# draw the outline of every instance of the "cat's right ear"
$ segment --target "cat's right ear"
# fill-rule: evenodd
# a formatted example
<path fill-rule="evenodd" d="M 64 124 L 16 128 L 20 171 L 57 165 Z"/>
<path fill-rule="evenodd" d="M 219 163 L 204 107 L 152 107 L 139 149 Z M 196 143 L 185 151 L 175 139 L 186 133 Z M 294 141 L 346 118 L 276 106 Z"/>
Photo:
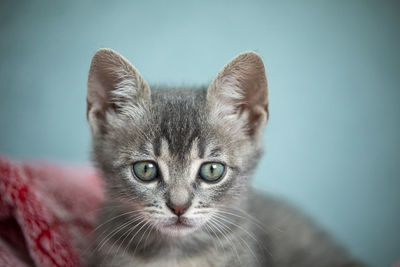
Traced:
<path fill-rule="evenodd" d="M 101 49 L 97 51 L 92 60 L 89 73 L 87 88 L 87 117 L 91 127 L 92 133 L 95 134 L 100 133 L 106 121 L 115 119 L 119 115 L 141 109 L 150 101 L 150 89 L 148 85 L 137 70 L 124 58 L 116 52 L 110 49 Z"/>
<path fill-rule="evenodd" d="M 239 55 L 223 68 L 210 85 L 207 91 L 207 99 L 210 107 L 213 120 L 219 124 L 223 124 L 225 128 L 230 127 L 231 132 L 240 131 L 244 129 L 247 134 L 253 138 L 258 139 L 268 118 L 268 87 L 265 69 L 263 62 L 260 56 L 253 52 L 248 52 Z"/>

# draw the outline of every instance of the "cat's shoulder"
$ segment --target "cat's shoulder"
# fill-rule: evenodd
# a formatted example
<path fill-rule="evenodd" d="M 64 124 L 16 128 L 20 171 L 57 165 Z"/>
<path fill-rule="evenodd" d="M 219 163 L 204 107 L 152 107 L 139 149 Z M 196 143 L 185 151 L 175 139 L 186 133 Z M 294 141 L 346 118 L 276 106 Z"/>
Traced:
<path fill-rule="evenodd" d="M 327 233 L 320 228 L 317 222 L 311 220 L 306 214 L 293 204 L 281 198 L 253 190 L 249 193 L 248 208 L 248 214 L 254 218 L 253 229 L 263 239 L 263 243 L 267 245 L 272 252 L 274 260 L 277 266 L 313 266 L 312 262 L 319 262 L 321 266 L 363 266 L 363 264 L 352 260 L 352 257 Z M 313 251 L 313 254 L 308 254 L 309 251 Z M 262 226 L 263 230 L 259 230 Z"/>
<path fill-rule="evenodd" d="M 308 240 L 313 239 L 317 236 L 326 238 L 327 236 L 315 221 L 311 220 L 309 216 L 294 203 L 291 203 L 287 200 L 281 197 L 257 191 L 253 189 L 250 193 L 249 196 L 247 209 L 249 214 L 271 233 L 273 233 L 268 236 L 273 239 L 281 239 L 280 237 L 285 236 L 288 238 L 295 238 L 303 237 Z"/>

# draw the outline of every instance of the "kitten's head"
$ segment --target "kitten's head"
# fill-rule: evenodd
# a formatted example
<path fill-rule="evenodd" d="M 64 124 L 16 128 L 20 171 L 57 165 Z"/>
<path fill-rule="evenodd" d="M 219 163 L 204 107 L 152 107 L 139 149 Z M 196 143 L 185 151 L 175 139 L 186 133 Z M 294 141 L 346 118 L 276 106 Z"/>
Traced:
<path fill-rule="evenodd" d="M 94 157 L 104 176 L 109 197 L 131 212 L 132 218 L 153 226 L 161 232 L 170 235 L 182 235 L 190 233 L 212 220 L 217 211 L 234 204 L 244 197 L 249 178 L 259 158 L 261 133 L 268 116 L 267 82 L 263 62 L 257 54 L 252 52 L 241 54 L 224 67 L 207 89 L 151 89 L 135 68 L 125 59 L 114 51 L 107 49 L 100 49 L 94 56 L 89 73 L 87 103 L 87 113 L 92 132 Z"/>

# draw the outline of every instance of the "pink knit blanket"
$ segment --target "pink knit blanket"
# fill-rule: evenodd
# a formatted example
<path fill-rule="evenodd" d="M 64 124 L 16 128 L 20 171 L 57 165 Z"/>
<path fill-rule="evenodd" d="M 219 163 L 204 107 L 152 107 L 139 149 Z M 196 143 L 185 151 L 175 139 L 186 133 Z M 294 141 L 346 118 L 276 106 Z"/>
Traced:
<path fill-rule="evenodd" d="M 92 230 L 96 213 L 103 198 L 101 182 L 94 169 L 90 168 L 58 166 L 54 164 L 27 164 L 17 163 L 4 158 L 0 157 L 0 266 L 10 266 L 14 267 L 25 266 L 82 266 L 82 261 L 79 256 L 87 247 L 89 235 Z"/>

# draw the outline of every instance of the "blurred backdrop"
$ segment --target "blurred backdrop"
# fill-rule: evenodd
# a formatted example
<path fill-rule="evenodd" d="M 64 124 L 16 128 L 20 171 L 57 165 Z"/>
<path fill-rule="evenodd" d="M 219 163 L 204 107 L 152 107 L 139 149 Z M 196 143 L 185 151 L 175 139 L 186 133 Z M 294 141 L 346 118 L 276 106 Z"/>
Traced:
<path fill-rule="evenodd" d="M 287 199 L 314 217 L 355 255 L 373 266 L 389 266 L 400 257 L 400 72 L 400 6 L 398 1 L 198 1 L 56 1 L 21 1 L 1 0 L 0 5 L 0 153 L 16 159 L 42 159 L 66 163 L 89 163 L 90 137 L 85 115 L 86 81 L 91 58 L 99 47 L 107 47 L 115 49 L 131 61 L 151 84 L 188 86 L 207 84 L 228 61 L 241 52 L 251 50 L 258 52 L 265 61 L 270 88 L 270 118 L 265 136 L 265 154 L 255 175 L 254 184 L 259 188 Z"/>

